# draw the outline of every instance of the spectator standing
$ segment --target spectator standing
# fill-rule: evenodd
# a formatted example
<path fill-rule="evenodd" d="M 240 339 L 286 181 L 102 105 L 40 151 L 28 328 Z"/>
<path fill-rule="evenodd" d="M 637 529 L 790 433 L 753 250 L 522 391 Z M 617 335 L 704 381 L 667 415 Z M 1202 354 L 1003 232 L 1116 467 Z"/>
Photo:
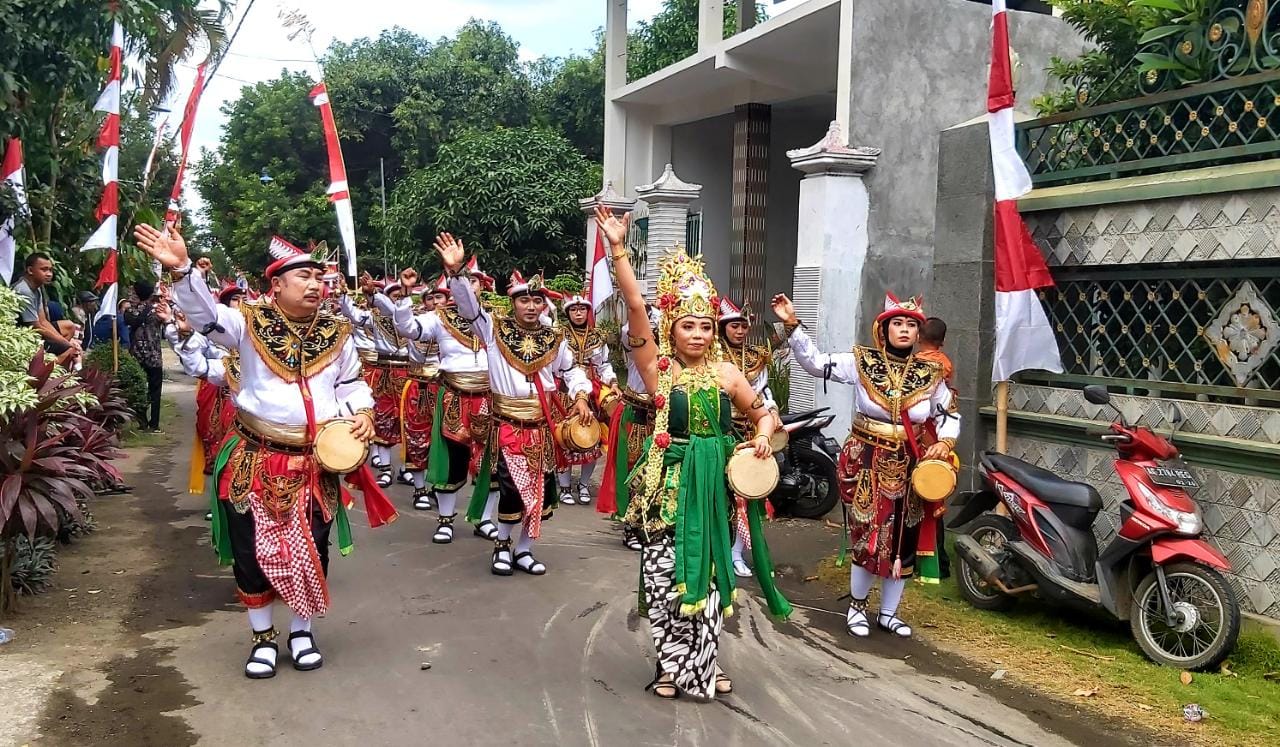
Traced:
<path fill-rule="evenodd" d="M 163 370 L 161 347 L 163 336 L 163 323 L 155 313 L 156 304 L 163 302 L 156 296 L 154 284 L 141 280 L 134 283 L 134 291 L 138 299 L 138 305 L 124 311 L 124 318 L 131 338 L 130 351 L 146 373 L 148 385 L 149 406 L 146 429 L 153 432 L 159 432 Z"/>
<path fill-rule="evenodd" d="M 81 291 L 77 297 L 77 303 L 72 306 L 71 312 L 72 318 L 82 327 L 82 335 L 80 339 L 82 350 L 89 350 L 95 342 L 95 318 L 99 305 L 99 300 L 96 294 L 89 291 Z"/>
<path fill-rule="evenodd" d="M 45 351 L 58 357 L 59 363 L 65 365 L 78 356 L 80 351 L 80 343 L 64 336 L 49 317 L 46 287 L 53 280 L 53 263 L 49 256 L 41 252 L 34 252 L 26 257 L 23 277 L 11 287 L 23 299 L 24 304 L 18 315 L 17 326 L 33 327 L 43 338 Z"/>

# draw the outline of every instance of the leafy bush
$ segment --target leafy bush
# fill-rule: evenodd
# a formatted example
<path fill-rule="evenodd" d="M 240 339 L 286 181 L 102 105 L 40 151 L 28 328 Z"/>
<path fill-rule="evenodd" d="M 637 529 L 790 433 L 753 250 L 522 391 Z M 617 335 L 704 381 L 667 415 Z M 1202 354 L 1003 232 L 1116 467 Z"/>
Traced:
<path fill-rule="evenodd" d="M 123 350 L 119 351 L 119 368 L 113 375 L 113 354 L 111 345 L 97 345 L 85 356 L 84 365 L 85 369 L 95 369 L 113 376 L 116 386 L 122 394 L 130 410 L 140 419 L 146 414 L 149 403 L 146 374 L 138 362 L 127 352 Z"/>
<path fill-rule="evenodd" d="M 98 404 L 85 413 L 88 418 L 113 434 L 118 434 L 134 417 L 133 411 L 111 372 L 87 367 L 80 372 L 81 380 L 85 386 L 85 391 L 97 398 Z"/>
<path fill-rule="evenodd" d="M 19 536 L 15 542 L 15 553 L 12 567 L 10 571 L 10 582 L 13 592 L 17 594 L 30 596 L 41 593 L 50 587 L 56 567 L 56 544 L 51 537 L 38 537 L 33 540 L 25 536 Z"/>
<path fill-rule="evenodd" d="M 28 327 L 18 327 L 14 324 L 23 302 L 19 296 L 9 288 L 0 283 L 0 417 L 34 405 L 38 398 L 35 391 L 29 384 L 28 365 L 41 346 L 39 334 L 33 329 Z"/>

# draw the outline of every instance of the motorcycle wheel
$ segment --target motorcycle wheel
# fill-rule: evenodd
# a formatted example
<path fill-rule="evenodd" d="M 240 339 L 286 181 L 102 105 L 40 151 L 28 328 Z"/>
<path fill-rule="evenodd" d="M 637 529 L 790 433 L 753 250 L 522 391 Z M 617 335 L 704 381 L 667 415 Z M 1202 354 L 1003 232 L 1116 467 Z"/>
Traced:
<path fill-rule="evenodd" d="M 810 519 L 820 519 L 826 516 L 836 505 L 839 499 L 838 483 L 835 464 L 804 449 L 793 449 L 790 456 L 794 461 L 794 468 L 803 478 L 796 492 L 795 501 L 786 506 L 786 512 L 795 517 Z"/>
<path fill-rule="evenodd" d="M 1001 592 L 986 582 L 965 559 L 957 554 L 955 575 L 960 594 L 968 603 L 981 610 L 1000 611 L 1009 609 L 1016 603 L 1016 599 Z M 1002 551 L 1006 544 L 1017 537 L 1017 530 L 1012 521 L 1000 515 L 988 513 L 980 516 L 969 523 L 967 533 L 990 553 Z"/>
<path fill-rule="evenodd" d="M 1182 613 L 1180 624 L 1170 627 L 1167 623 L 1155 572 L 1149 573 L 1139 585 L 1131 603 L 1130 620 L 1132 634 L 1145 654 L 1153 661 L 1161 665 L 1192 670 L 1206 670 L 1215 668 L 1226 659 L 1236 644 L 1240 626 L 1240 610 L 1231 588 L 1217 570 L 1197 563 L 1177 563 L 1166 567 L 1165 574 L 1173 607 Z"/>

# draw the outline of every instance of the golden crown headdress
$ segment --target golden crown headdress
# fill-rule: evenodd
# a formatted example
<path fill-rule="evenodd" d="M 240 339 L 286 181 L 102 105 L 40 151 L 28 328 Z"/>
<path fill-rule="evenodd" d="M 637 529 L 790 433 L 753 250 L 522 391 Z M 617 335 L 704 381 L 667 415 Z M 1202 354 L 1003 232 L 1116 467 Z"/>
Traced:
<path fill-rule="evenodd" d="M 712 282 L 706 273 L 704 262 L 700 257 L 690 257 L 682 246 L 678 245 L 667 254 L 660 265 L 657 285 L 658 307 L 667 326 L 683 317 L 691 316 L 718 319 L 720 306 L 720 298 Z"/>

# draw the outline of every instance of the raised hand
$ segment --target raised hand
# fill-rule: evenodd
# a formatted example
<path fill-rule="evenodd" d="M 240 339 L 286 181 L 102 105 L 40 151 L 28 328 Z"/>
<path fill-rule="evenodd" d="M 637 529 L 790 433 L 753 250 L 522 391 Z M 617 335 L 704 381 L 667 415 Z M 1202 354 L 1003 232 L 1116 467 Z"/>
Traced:
<path fill-rule="evenodd" d="M 159 320 L 165 324 L 167 324 L 174 320 L 174 316 L 171 308 L 167 303 L 161 302 L 154 305 L 154 313 Z"/>
<path fill-rule="evenodd" d="M 595 214 L 597 227 L 612 247 L 617 248 L 624 246 L 627 235 L 630 213 L 625 213 L 620 220 L 612 211 L 598 202 L 595 207 Z"/>
<path fill-rule="evenodd" d="M 798 319 L 792 301 L 784 294 L 779 294 L 773 297 L 771 305 L 776 316 L 785 324 L 796 324 Z"/>
<path fill-rule="evenodd" d="M 189 260 L 189 255 L 185 241 L 181 235 L 177 226 L 171 226 L 167 235 L 163 235 L 159 230 L 147 224 L 138 224 L 134 230 L 134 237 L 138 247 L 163 266 L 170 269 L 174 269 L 184 266 Z"/>
<path fill-rule="evenodd" d="M 405 293 L 409 293 L 418 283 L 419 276 L 415 269 L 411 268 L 405 268 L 400 272 L 399 281 L 404 289 Z"/>
<path fill-rule="evenodd" d="M 359 278 L 360 289 L 365 295 L 370 297 L 379 291 L 378 287 L 375 280 L 366 270 Z"/>
<path fill-rule="evenodd" d="M 450 273 L 457 273 L 464 263 L 465 257 L 465 249 L 463 243 L 448 233 L 442 233 L 437 236 L 434 244 L 434 248 L 440 256 L 445 267 Z"/>

